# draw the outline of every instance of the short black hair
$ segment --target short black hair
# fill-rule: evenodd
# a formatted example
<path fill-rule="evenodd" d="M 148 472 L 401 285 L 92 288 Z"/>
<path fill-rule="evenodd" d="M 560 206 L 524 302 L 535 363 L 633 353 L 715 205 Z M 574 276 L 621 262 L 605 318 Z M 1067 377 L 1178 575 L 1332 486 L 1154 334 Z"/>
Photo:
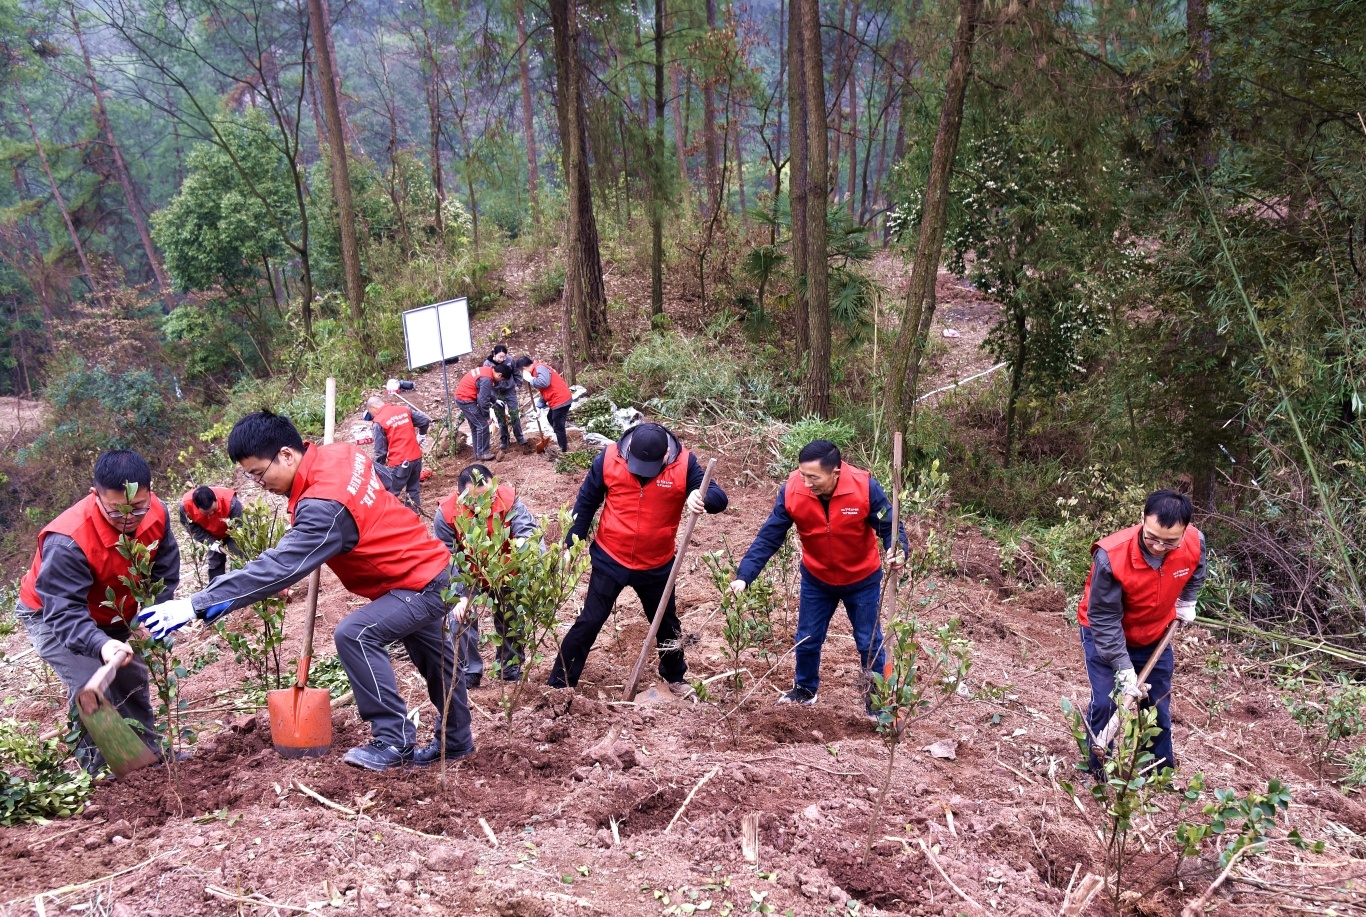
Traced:
<path fill-rule="evenodd" d="M 471 464 L 462 470 L 458 476 L 458 489 L 463 492 L 471 484 L 481 485 L 491 483 L 494 477 L 491 471 L 484 464 Z"/>
<path fill-rule="evenodd" d="M 493 358 L 500 354 L 508 354 L 508 347 L 504 344 L 497 344 L 492 349 L 487 359 L 491 362 L 498 362 Z"/>
<path fill-rule="evenodd" d="M 288 418 L 265 410 L 246 415 L 237 421 L 228 436 L 227 447 L 230 460 L 238 462 L 250 457 L 261 459 L 272 459 L 286 446 L 303 453 L 304 443 L 297 429 Z"/>
<path fill-rule="evenodd" d="M 842 458 L 839 448 L 832 442 L 825 440 L 816 440 L 809 443 L 801 449 L 798 458 L 799 463 L 818 461 L 823 469 L 827 471 L 833 470 L 839 466 Z"/>
<path fill-rule="evenodd" d="M 200 485 L 193 490 L 192 501 L 194 505 L 204 512 L 209 512 L 213 510 L 217 502 L 217 497 L 213 490 L 208 486 Z"/>
<path fill-rule="evenodd" d="M 96 486 L 103 491 L 123 491 L 128 483 L 138 484 L 139 489 L 151 490 L 151 471 L 146 459 L 134 450 L 111 450 L 103 453 L 98 457 L 93 470 L 93 479 Z"/>
<path fill-rule="evenodd" d="M 519 371 L 531 366 L 535 362 L 531 356 L 526 354 L 516 359 L 513 365 Z"/>
<path fill-rule="evenodd" d="M 1192 503 L 1188 496 L 1171 489 L 1164 489 L 1151 493 L 1146 499 L 1143 511 L 1143 517 L 1156 516 L 1159 524 L 1165 527 L 1171 527 L 1179 523 L 1184 526 L 1190 523 L 1193 510 Z"/>
<path fill-rule="evenodd" d="M 495 374 L 503 379 L 512 379 L 514 372 L 514 367 L 505 361 L 503 362 L 494 362 L 492 367 Z"/>

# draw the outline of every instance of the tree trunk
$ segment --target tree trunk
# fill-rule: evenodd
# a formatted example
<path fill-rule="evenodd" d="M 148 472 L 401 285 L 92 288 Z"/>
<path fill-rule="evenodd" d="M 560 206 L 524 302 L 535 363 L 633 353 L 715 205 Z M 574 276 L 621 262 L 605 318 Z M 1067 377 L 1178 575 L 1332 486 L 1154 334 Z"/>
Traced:
<path fill-rule="evenodd" d="M 707 211 L 704 216 L 708 218 L 717 211 L 719 205 L 720 185 L 716 115 L 715 83 L 715 75 L 709 73 L 703 85 L 704 149 L 704 164 L 706 188 Z M 705 8 L 708 34 L 713 34 L 716 29 L 716 0 L 706 0 Z"/>
<path fill-rule="evenodd" d="M 529 63 L 526 46 L 527 40 L 526 23 L 523 0 L 517 0 L 516 8 L 517 28 L 517 37 L 519 45 L 519 63 L 524 131 L 528 164 L 528 185 L 533 217 L 538 213 L 538 193 L 539 179 L 536 143 L 534 133 L 534 124 Z"/>
<path fill-rule="evenodd" d="M 346 147 L 345 130 L 340 109 L 339 78 L 336 73 L 331 49 L 330 22 L 324 13 L 321 0 L 308 0 L 309 25 L 314 35 L 315 55 L 319 83 L 322 91 L 324 113 L 332 162 L 331 179 L 338 215 L 345 284 L 351 317 L 357 331 L 363 334 L 363 303 L 364 291 Z"/>
<path fill-rule="evenodd" d="M 738 192 L 738 199 L 741 223 L 742 227 L 747 227 L 747 207 L 741 143 L 741 134 L 742 126 L 740 112 L 740 101 L 732 95 L 733 126 L 736 174 L 735 179 Z M 735 86 L 732 80 L 732 93 Z"/>
<path fill-rule="evenodd" d="M 42 171 L 47 179 L 54 199 L 67 229 L 83 275 L 92 293 L 97 299 L 102 298 L 83 244 L 76 229 L 73 219 L 56 181 L 44 148 L 37 132 L 18 77 L 17 67 L 11 70 L 11 82 L 14 87 L 37 153 Z"/>
<path fill-rule="evenodd" d="M 429 120 L 430 154 L 430 166 L 435 197 L 434 224 L 438 238 L 444 240 L 444 220 L 443 207 L 446 196 L 440 146 L 441 129 L 440 78 L 435 50 L 429 34 L 426 9 L 424 2 L 422 27 L 424 66 L 426 72 L 424 81 Z"/>
<path fill-rule="evenodd" d="M 662 247 L 662 223 L 665 204 L 664 181 L 664 124 L 665 116 L 664 47 L 665 41 L 664 26 L 665 0 L 655 0 L 654 23 L 654 95 L 655 118 L 653 126 L 653 149 L 649 151 L 651 180 L 651 315 L 663 315 Z"/>
<path fill-rule="evenodd" d="M 687 163 L 687 134 L 683 116 L 683 105 L 680 84 L 680 67 L 675 63 L 670 72 L 671 90 L 673 101 L 673 116 L 680 194 L 685 213 L 691 214 L 691 186 Z"/>
<path fill-rule="evenodd" d="M 848 122 L 849 128 L 848 142 L 849 154 L 849 167 L 847 188 L 849 213 L 851 217 L 856 216 L 856 178 L 858 170 L 858 107 L 856 94 L 858 50 L 856 43 L 850 38 L 849 43 L 847 81 L 847 95 L 849 110 Z M 859 3 L 855 1 L 850 22 L 850 31 L 856 34 L 859 11 Z"/>
<path fill-rule="evenodd" d="M 94 111 L 96 123 L 111 151 L 115 172 L 124 195 L 129 214 L 135 226 L 162 297 L 168 297 L 172 291 L 171 282 L 153 242 L 145 219 L 139 204 L 129 170 L 113 133 L 108 116 L 103 94 L 96 77 L 74 4 L 68 0 L 68 10 L 73 27 L 73 31 L 81 51 L 94 102 Z"/>
<path fill-rule="evenodd" d="M 829 403 L 831 341 L 828 272 L 826 211 L 828 206 L 829 138 L 826 117 L 825 88 L 820 35 L 819 0 L 796 0 L 802 11 L 808 147 L 807 237 L 806 241 L 809 313 L 810 317 L 810 361 L 805 390 L 805 411 L 823 418 L 829 417 Z"/>
<path fill-rule="evenodd" d="M 778 91 L 774 95 L 774 103 L 777 107 L 775 139 L 773 150 L 774 159 L 771 163 L 773 170 L 773 207 L 775 218 L 778 212 L 782 185 L 781 178 L 781 169 L 777 157 L 781 156 L 783 133 L 783 107 L 781 90 L 787 66 L 785 39 L 787 20 L 786 0 L 780 0 L 778 46 Z M 770 226 L 769 244 L 775 244 L 777 228 L 775 223 Z"/>
<path fill-rule="evenodd" d="M 832 192 L 838 188 L 838 175 L 842 154 L 842 144 L 844 125 L 843 110 L 841 104 L 844 74 L 843 70 L 847 54 L 848 39 L 846 31 L 847 25 L 848 0 L 840 0 L 834 51 L 832 80 L 835 92 L 833 108 L 833 122 L 827 126 L 833 131 L 833 148 L 829 154 L 830 172 L 827 182 L 827 188 Z"/>
<path fill-rule="evenodd" d="M 791 253 L 794 281 L 794 310 L 795 352 L 799 360 L 805 360 L 809 353 L 809 310 L 806 286 L 807 263 L 806 254 L 808 173 L 804 47 L 799 0 L 790 0 L 788 23 L 788 81 L 790 150 L 789 161 L 789 197 L 792 231 Z"/>
<path fill-rule="evenodd" d="M 1212 139 L 1212 126 L 1210 116 L 1210 82 L 1212 75 L 1211 46 L 1211 33 L 1208 18 L 1208 0 L 1186 0 L 1188 50 L 1196 65 L 1194 80 L 1192 106 L 1195 110 L 1196 133 L 1195 156 L 1197 165 L 1205 174 L 1213 169 L 1217 158 L 1214 154 Z"/>
<path fill-rule="evenodd" d="M 1024 309 L 1018 305 L 1011 308 L 1011 318 L 1015 327 L 1017 350 L 1011 362 L 1011 374 L 1006 413 L 1006 431 L 1003 467 L 1007 469 L 1011 467 L 1017 435 L 1018 415 L 1018 403 L 1022 388 L 1024 371 L 1028 355 L 1028 328 Z"/>
<path fill-rule="evenodd" d="M 946 229 L 949 185 L 956 155 L 971 64 L 971 57 L 981 0 L 959 0 L 959 18 L 946 85 L 946 91 L 933 149 L 909 290 L 902 311 L 896 344 L 890 351 L 888 379 L 889 385 L 885 409 L 885 436 L 906 429 L 917 383 L 919 366 L 925 348 L 926 332 L 933 317 L 932 297 Z"/>

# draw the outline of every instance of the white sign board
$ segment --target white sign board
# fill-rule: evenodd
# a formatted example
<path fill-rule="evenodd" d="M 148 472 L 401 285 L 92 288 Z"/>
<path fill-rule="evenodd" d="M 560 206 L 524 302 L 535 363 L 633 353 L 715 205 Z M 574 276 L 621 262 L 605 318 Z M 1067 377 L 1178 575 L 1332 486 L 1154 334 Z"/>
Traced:
<path fill-rule="evenodd" d="M 460 298 L 403 312 L 402 317 L 404 327 L 408 369 L 416 369 L 473 352 L 466 297 Z"/>

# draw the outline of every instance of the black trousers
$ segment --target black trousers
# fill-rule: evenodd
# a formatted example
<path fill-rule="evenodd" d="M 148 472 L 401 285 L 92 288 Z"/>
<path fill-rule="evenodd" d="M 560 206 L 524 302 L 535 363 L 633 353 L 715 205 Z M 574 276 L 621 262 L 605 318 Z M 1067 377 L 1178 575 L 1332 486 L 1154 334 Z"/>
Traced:
<path fill-rule="evenodd" d="M 642 603 L 647 620 L 653 620 L 673 563 L 648 571 L 637 571 L 615 565 L 616 569 L 610 571 L 595 559 L 591 572 L 584 608 L 566 635 L 556 658 L 548 684 L 553 687 L 576 687 L 589 653 L 601 629 L 608 619 L 617 598 L 626 587 L 632 587 Z M 676 613 L 675 598 L 671 594 L 656 638 L 660 660 L 658 670 L 660 677 L 669 682 L 682 682 L 688 669 L 680 641 L 682 628 Z"/>
<path fill-rule="evenodd" d="M 571 404 L 566 404 L 558 408 L 551 409 L 548 414 L 548 418 L 554 432 L 561 453 L 568 452 L 567 421 Z"/>

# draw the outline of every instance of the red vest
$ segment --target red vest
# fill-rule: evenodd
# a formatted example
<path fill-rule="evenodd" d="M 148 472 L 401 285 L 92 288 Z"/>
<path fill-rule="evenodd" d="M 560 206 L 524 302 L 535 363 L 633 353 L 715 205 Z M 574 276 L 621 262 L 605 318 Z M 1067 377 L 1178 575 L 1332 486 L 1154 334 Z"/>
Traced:
<path fill-rule="evenodd" d="M 213 490 L 216 500 L 214 508 L 205 514 L 193 501 L 193 489 L 182 497 L 181 506 L 189 520 L 198 525 L 216 539 L 221 540 L 228 536 L 228 523 L 232 502 L 237 493 L 231 488 L 214 487 Z"/>
<path fill-rule="evenodd" d="M 505 518 L 517 499 L 515 489 L 509 484 L 500 484 L 494 491 L 488 525 L 490 535 L 493 530 L 493 522 L 495 517 Z M 457 491 L 446 498 L 439 506 L 439 511 L 448 523 L 454 526 L 456 519 L 460 517 L 468 518 L 474 516 L 474 507 L 461 500 L 461 493 Z"/>
<path fill-rule="evenodd" d="M 322 446 L 309 444 L 297 470 L 288 501 L 291 522 L 299 500 L 312 498 L 331 500 L 344 504 L 358 528 L 359 540 L 351 551 L 336 555 L 326 562 L 350 592 L 374 600 L 395 589 L 421 590 L 446 568 L 451 557 L 443 544 L 428 532 L 422 520 L 385 489 L 369 456 L 350 443 L 335 443 Z"/>
<path fill-rule="evenodd" d="M 1150 645 L 1158 641 L 1175 617 L 1175 603 L 1201 560 L 1200 532 L 1192 525 L 1187 525 L 1181 544 L 1166 554 L 1160 567 L 1155 570 L 1146 562 L 1140 543 L 1142 525 L 1135 525 L 1093 543 L 1092 549 L 1105 548 L 1114 577 L 1122 587 L 1123 601 L 1122 625 L 1128 645 L 1138 647 Z M 1080 625 L 1089 626 L 1087 612 L 1094 564 L 1077 607 Z"/>
<path fill-rule="evenodd" d="M 476 401 L 478 397 L 478 379 L 485 378 L 496 382 L 496 374 L 494 368 L 490 366 L 481 366 L 469 371 L 461 380 L 456 390 L 455 397 L 457 401 L 468 402 Z"/>
<path fill-rule="evenodd" d="M 687 495 L 687 476 L 690 453 L 686 448 L 652 480 L 641 486 L 638 479 L 629 471 L 625 460 L 614 443 L 604 452 L 603 475 L 607 492 L 595 541 L 618 563 L 633 570 L 653 570 L 668 564 L 674 555 L 676 536 Z"/>
<path fill-rule="evenodd" d="M 827 512 L 820 499 L 807 488 L 798 471 L 792 471 L 785 485 L 785 507 L 797 528 L 801 540 L 802 562 L 808 572 L 822 582 L 835 586 L 845 586 L 861 581 L 880 569 L 881 561 L 876 533 L 869 523 L 870 503 L 870 473 L 844 462 Z"/>
<path fill-rule="evenodd" d="M 391 467 L 399 466 L 405 462 L 418 460 L 423 457 L 410 411 L 405 407 L 390 404 L 381 408 L 373 414 L 373 420 L 384 429 L 388 446 L 386 464 Z"/>
<path fill-rule="evenodd" d="M 550 384 L 541 390 L 541 395 L 550 409 L 558 408 L 572 402 L 572 394 L 566 382 L 556 370 L 544 363 L 535 362 L 530 369 L 534 377 L 542 366 L 550 373 Z"/>
<path fill-rule="evenodd" d="M 86 597 L 92 619 L 99 625 L 109 625 L 116 621 L 130 622 L 138 610 L 128 588 L 118 578 L 129 574 L 129 562 L 117 550 L 119 534 L 101 514 L 95 495 L 90 494 L 58 516 L 39 533 L 38 547 L 30 569 L 21 581 L 20 598 L 24 605 L 35 610 L 42 610 L 42 601 L 36 589 L 36 582 L 41 568 L 43 543 L 49 534 L 56 533 L 72 538 L 84 554 L 94 582 Z M 153 493 L 149 511 L 143 518 L 133 536 L 137 542 L 149 545 L 162 539 L 166 531 L 169 516 L 165 505 Z M 121 614 L 103 605 L 109 589 L 113 589 L 116 606 L 123 610 Z"/>

